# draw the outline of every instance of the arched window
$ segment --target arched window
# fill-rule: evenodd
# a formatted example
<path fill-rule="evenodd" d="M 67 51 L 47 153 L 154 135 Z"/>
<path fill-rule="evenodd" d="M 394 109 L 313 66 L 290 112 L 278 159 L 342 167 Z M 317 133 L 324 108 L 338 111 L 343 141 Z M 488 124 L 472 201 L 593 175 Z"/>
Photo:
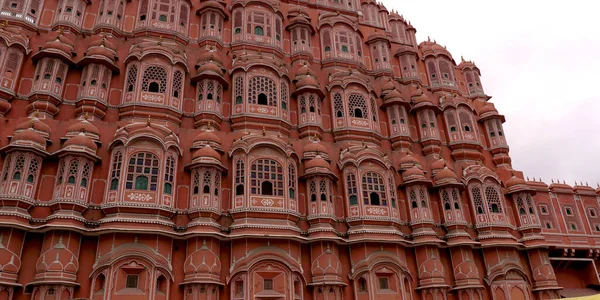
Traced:
<path fill-rule="evenodd" d="M 349 113 L 351 117 L 358 118 L 363 118 L 367 119 L 368 118 L 368 114 L 367 105 L 365 99 L 362 95 L 355 94 L 351 94 L 348 98 Z"/>
<path fill-rule="evenodd" d="M 138 73 L 138 69 L 137 65 L 132 65 L 129 69 L 129 71 L 127 77 L 127 83 L 126 88 L 127 92 L 133 92 L 135 89 Z"/>
<path fill-rule="evenodd" d="M 148 66 L 144 71 L 142 82 L 142 91 L 158 93 L 166 93 L 167 73 L 164 68 L 157 66 Z"/>
<path fill-rule="evenodd" d="M 476 207 L 477 214 L 483 214 L 485 213 L 483 207 L 483 199 L 480 188 L 478 187 L 472 187 L 471 190 L 472 198 L 475 209 Z"/>
<path fill-rule="evenodd" d="M 119 180 L 121 176 L 122 157 L 122 153 L 119 151 L 115 153 L 114 152 L 113 158 L 111 174 L 110 185 L 110 189 L 111 191 L 119 189 L 118 188 L 119 184 Z"/>
<path fill-rule="evenodd" d="M 143 190 L 156 191 L 157 189 L 159 170 L 159 159 L 153 154 L 144 152 L 140 152 L 133 155 L 129 160 L 127 172 L 125 188 L 129 190 L 135 189 L 136 190 Z"/>
<path fill-rule="evenodd" d="M 288 189 L 289 198 L 291 199 L 295 199 L 296 176 L 296 171 L 294 165 L 290 163 L 288 167 L 288 185 L 289 191 Z"/>
<path fill-rule="evenodd" d="M 495 213 L 503 213 L 500 197 L 497 190 L 493 187 L 488 185 L 485 189 L 485 196 L 488 204 L 489 210 L 490 212 Z"/>
<path fill-rule="evenodd" d="M 344 115 L 343 111 L 344 111 L 343 97 L 342 96 L 340 93 L 336 93 L 333 97 L 334 101 L 334 107 L 335 113 L 337 118 L 342 118 Z"/>
<path fill-rule="evenodd" d="M 245 171 L 244 166 L 245 166 L 244 162 L 242 159 L 238 159 L 236 163 L 235 185 L 236 195 L 244 195 L 244 191 Z"/>
<path fill-rule="evenodd" d="M 316 192 L 317 194 L 316 187 L 316 182 L 314 181 L 310 181 L 309 187 L 309 191 L 311 202 L 315 202 L 317 201 L 317 197 Z"/>
<path fill-rule="evenodd" d="M 174 183 L 175 163 L 175 159 L 171 156 L 169 156 L 166 161 L 164 177 L 164 193 L 170 195 L 172 195 L 172 188 Z"/>
<path fill-rule="evenodd" d="M 254 34 L 259 36 L 263 36 L 264 34 L 264 29 L 260 26 L 256 26 L 254 29 Z"/>
<path fill-rule="evenodd" d="M 269 159 L 257 159 L 251 166 L 251 175 L 250 179 L 251 183 L 251 193 L 257 195 L 263 195 L 284 196 L 283 168 L 277 161 Z"/>
<path fill-rule="evenodd" d="M 250 83 L 248 89 L 248 102 L 253 104 L 257 104 L 273 106 L 278 106 L 277 102 L 278 92 L 277 86 L 273 80 L 267 77 L 261 76 L 255 76 L 250 79 Z"/>
<path fill-rule="evenodd" d="M 366 205 L 378 205 L 387 206 L 386 187 L 382 176 L 377 173 L 373 172 L 366 172 L 362 177 L 362 183 L 363 203 Z"/>
<path fill-rule="evenodd" d="M 348 174 L 346 179 L 347 187 L 347 191 L 349 198 L 350 205 L 356 205 L 358 204 L 357 185 L 355 174 L 351 173 L 349 174 Z"/>

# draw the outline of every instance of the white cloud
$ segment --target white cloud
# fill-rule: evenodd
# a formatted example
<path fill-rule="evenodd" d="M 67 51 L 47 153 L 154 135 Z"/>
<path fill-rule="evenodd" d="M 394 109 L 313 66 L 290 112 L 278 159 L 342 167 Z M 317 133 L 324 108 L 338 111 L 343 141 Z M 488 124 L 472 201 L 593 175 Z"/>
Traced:
<path fill-rule="evenodd" d="M 599 5 L 594 1 L 549 1 L 531 0 L 479 1 L 473 0 L 451 1 L 431 0 L 426 3 L 417 1 L 381 0 L 389 10 L 395 9 L 416 27 L 418 41 L 426 40 L 428 36 L 447 47 L 457 62 L 462 54 L 466 59 L 474 61 L 482 71 L 482 82 L 486 93 L 494 97 L 492 101 L 507 120 L 504 126 L 509 145 L 514 168 L 523 171 L 526 176 L 542 177 L 548 183 L 551 178 L 564 180 L 573 186 L 574 180 L 586 182 L 594 186 L 600 181 L 600 172 L 595 169 L 600 165 L 600 155 L 596 154 L 600 148 L 600 97 L 594 88 L 600 85 L 600 27 L 595 21 Z"/>

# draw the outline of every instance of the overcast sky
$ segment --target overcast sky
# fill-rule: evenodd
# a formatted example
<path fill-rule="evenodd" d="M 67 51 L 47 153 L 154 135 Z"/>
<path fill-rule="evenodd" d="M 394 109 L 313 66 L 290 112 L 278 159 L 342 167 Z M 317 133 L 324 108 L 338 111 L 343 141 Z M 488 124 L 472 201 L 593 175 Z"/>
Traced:
<path fill-rule="evenodd" d="M 596 19 L 600 4 L 592 0 L 587 1 L 577 0 L 565 1 L 517 0 L 492 1 L 470 0 L 450 1 L 432 0 L 426 1 L 381 0 L 389 10 L 395 9 L 417 29 L 417 38 L 420 43 L 429 36 L 450 51 L 458 63 L 462 54 L 465 59 L 474 61 L 481 71 L 483 87 L 500 113 L 505 115 L 507 121 L 504 125 L 514 169 L 523 171 L 526 176 L 540 178 L 549 183 L 553 179 L 566 180 L 569 185 L 582 181 L 594 187 L 600 182 L 600 92 L 595 88 L 600 87 L 600 24 Z"/>

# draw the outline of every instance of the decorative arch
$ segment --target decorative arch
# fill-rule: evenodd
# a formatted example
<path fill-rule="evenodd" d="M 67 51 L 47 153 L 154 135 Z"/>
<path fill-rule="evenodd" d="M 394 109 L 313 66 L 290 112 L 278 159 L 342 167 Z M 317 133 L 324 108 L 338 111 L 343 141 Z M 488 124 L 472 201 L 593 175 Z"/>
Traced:
<path fill-rule="evenodd" d="M 153 249 L 143 244 L 137 243 L 130 243 L 116 247 L 112 251 L 105 254 L 94 263 L 92 272 L 90 273 L 89 278 L 94 278 L 104 270 L 119 263 L 123 263 L 132 259 L 140 259 L 147 262 L 151 266 L 153 266 L 166 276 L 168 280 L 173 281 L 174 278 L 172 265 L 167 259 Z"/>
<path fill-rule="evenodd" d="M 242 258 L 233 263 L 230 269 L 230 276 L 228 277 L 227 284 L 231 283 L 231 279 L 235 278 L 238 274 L 252 270 L 257 264 L 270 261 L 281 264 L 295 274 L 306 284 L 307 280 L 304 276 L 304 271 L 301 264 L 294 258 L 288 255 L 285 251 L 280 248 L 272 246 L 264 246 L 255 249 Z"/>
<path fill-rule="evenodd" d="M 156 143 L 165 151 L 172 149 L 180 156 L 183 156 L 183 151 L 180 146 L 180 141 L 178 136 L 173 133 L 174 131 L 167 126 L 154 123 L 149 119 L 147 123 L 136 122 L 132 122 L 120 128 L 115 132 L 115 136 L 109 145 L 108 149 L 113 149 L 120 144 L 126 147 L 138 140 L 149 140 Z"/>

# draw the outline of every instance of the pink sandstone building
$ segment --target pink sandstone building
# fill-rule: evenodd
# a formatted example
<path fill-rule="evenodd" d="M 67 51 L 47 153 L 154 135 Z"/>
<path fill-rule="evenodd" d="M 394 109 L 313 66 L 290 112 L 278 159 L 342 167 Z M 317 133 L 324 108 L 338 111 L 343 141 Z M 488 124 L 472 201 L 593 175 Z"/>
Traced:
<path fill-rule="evenodd" d="M 480 82 L 480 71 L 472 61 L 455 61 L 447 49 L 434 41 L 416 42 L 415 28 L 400 15 L 371 0 L 191 0 L 0 0 L 0 299 L 62 300 L 69 299 L 302 300 L 430 299 L 550 299 L 592 291 L 598 284 L 598 258 L 600 254 L 600 191 L 588 186 L 525 180 L 522 172 L 513 169 L 502 125 L 505 119 L 494 107 Z"/>

